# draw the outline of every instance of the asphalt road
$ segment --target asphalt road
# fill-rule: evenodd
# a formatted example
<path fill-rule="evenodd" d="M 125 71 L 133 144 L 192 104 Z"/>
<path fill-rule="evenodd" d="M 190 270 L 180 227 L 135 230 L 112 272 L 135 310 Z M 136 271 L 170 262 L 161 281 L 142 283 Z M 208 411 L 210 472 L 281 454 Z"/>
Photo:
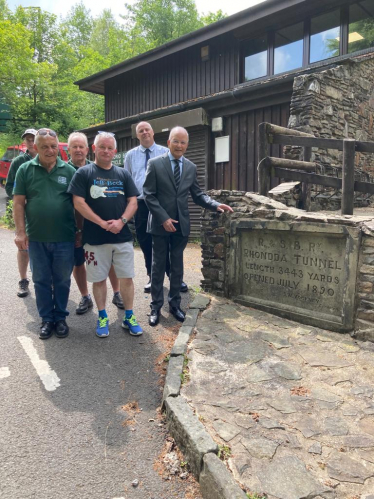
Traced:
<path fill-rule="evenodd" d="M 37 314 L 33 286 L 29 296 L 23 300 L 16 296 L 17 271 L 16 250 L 11 232 L 0 228 L 0 261 L 1 269 L 0 292 L 0 313 L 2 326 L 0 332 L 0 497 L 6 499 L 164 499 L 201 497 L 187 493 L 189 485 L 181 479 L 165 480 L 154 468 L 165 443 L 166 430 L 157 413 L 161 398 L 160 375 L 156 369 L 165 352 L 166 347 L 175 337 L 176 321 L 164 310 L 160 325 L 153 330 L 146 324 L 150 298 L 141 291 L 146 278 L 141 250 L 136 249 L 136 294 L 134 310 L 145 331 L 141 338 L 132 337 L 120 327 L 122 315 L 111 303 L 108 308 L 110 319 L 110 337 L 103 339 L 95 337 L 96 310 L 79 317 L 74 312 L 80 297 L 74 282 L 69 303 L 70 316 L 68 320 L 71 330 L 68 339 L 58 339 L 54 336 L 44 342 L 38 339 L 39 319 Z M 186 255 L 186 280 L 191 287 L 198 286 L 200 281 L 199 247 L 188 248 Z M 139 412 L 130 412 L 125 404 L 139 405 Z M 184 309 L 189 299 L 189 294 L 183 297 Z M 140 481 L 135 489 L 131 484 L 136 479 Z"/>

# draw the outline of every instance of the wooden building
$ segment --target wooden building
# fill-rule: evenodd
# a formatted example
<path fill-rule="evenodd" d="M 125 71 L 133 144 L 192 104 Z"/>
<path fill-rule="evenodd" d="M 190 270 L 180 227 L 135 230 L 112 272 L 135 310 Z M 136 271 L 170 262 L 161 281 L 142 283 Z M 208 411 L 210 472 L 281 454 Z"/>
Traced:
<path fill-rule="evenodd" d="M 295 77 L 308 75 L 336 67 L 347 59 L 357 58 L 374 50 L 374 0 L 268 0 L 262 3 L 177 39 L 77 82 L 81 90 L 105 95 L 105 125 L 84 130 L 91 143 L 98 129 L 115 132 L 118 143 L 118 150 L 124 153 L 136 145 L 135 126 L 141 119 L 150 122 L 154 128 L 156 142 L 165 145 L 169 130 L 176 125 L 186 126 L 191 137 L 186 156 L 197 164 L 200 185 L 207 189 L 230 189 L 257 191 L 257 154 L 256 139 L 259 122 L 267 121 L 284 126 L 288 125 Z M 193 234 L 198 235 L 199 209 L 193 208 Z M 272 156 L 282 153 L 278 146 L 273 146 Z"/>

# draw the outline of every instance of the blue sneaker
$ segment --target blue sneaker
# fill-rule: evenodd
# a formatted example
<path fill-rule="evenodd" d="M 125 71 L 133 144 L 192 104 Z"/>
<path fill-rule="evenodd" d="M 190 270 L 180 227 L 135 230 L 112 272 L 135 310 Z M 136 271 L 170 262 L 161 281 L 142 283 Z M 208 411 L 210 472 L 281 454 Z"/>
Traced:
<path fill-rule="evenodd" d="M 130 335 L 136 336 L 140 336 L 143 332 L 142 328 L 141 328 L 136 319 L 135 315 L 131 315 L 130 318 L 126 318 L 126 315 L 124 318 L 122 323 L 122 327 L 129 330 Z"/>
<path fill-rule="evenodd" d="M 100 316 L 97 322 L 96 335 L 99 337 L 105 337 L 109 336 L 109 320 L 107 317 L 103 318 L 100 318 Z"/>

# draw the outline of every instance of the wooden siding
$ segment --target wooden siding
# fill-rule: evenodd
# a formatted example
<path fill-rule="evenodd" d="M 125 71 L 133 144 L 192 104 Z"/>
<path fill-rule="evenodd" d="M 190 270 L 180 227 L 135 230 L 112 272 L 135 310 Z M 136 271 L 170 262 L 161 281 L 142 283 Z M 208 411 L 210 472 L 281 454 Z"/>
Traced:
<path fill-rule="evenodd" d="M 106 81 L 105 96 L 105 118 L 106 122 L 112 121 L 185 101 L 229 89 L 239 83 L 239 42 L 231 35 L 226 35 L 210 41 L 210 57 L 208 61 L 202 62 L 200 53 L 201 45 L 190 48 L 145 66 Z"/>
<path fill-rule="evenodd" d="M 214 163 L 214 136 L 212 136 L 211 157 L 208 172 L 208 189 L 217 189 L 240 190 L 252 192 L 258 192 L 257 169 L 258 160 L 257 149 L 258 127 L 260 123 L 265 121 L 287 127 L 289 115 L 289 102 L 283 104 L 275 105 L 224 117 L 225 122 L 223 135 L 230 135 L 230 161 L 226 163 Z M 282 157 L 282 147 L 274 144 L 271 148 L 271 155 L 275 157 Z"/>

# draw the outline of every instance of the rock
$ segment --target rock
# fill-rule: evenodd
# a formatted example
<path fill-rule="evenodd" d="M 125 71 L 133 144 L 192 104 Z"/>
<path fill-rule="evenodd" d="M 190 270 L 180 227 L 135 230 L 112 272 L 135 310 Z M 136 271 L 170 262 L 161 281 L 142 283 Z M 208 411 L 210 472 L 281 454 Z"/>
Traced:
<path fill-rule="evenodd" d="M 289 380 L 298 380 L 302 379 L 302 377 L 300 373 L 300 368 L 294 364 L 288 364 L 280 362 L 280 363 L 275 364 L 272 366 L 272 370 L 279 376 Z"/>
<path fill-rule="evenodd" d="M 294 424 L 295 428 L 299 430 L 303 435 L 305 438 L 309 438 L 320 434 L 321 432 L 318 426 L 316 421 L 311 418 L 307 417 L 302 419 L 299 423 Z"/>
<path fill-rule="evenodd" d="M 234 437 L 240 433 L 240 429 L 235 425 L 230 424 L 221 420 L 218 420 L 213 423 L 213 426 L 217 433 L 224 441 L 228 442 L 234 438 Z"/>
<path fill-rule="evenodd" d="M 332 353 L 314 349 L 306 350 L 299 351 L 299 353 L 307 363 L 313 367 L 317 367 L 321 366 L 333 368 L 342 368 L 352 365 L 343 359 L 338 357 Z"/>
<path fill-rule="evenodd" d="M 312 477 L 312 476 L 306 469 L 305 465 L 297 457 L 291 456 L 286 456 L 281 459 L 274 460 L 267 466 L 262 469 L 258 474 L 262 486 L 262 490 L 267 494 L 275 497 L 279 499 L 299 499 L 314 498 L 331 490 L 324 486 Z"/>
<path fill-rule="evenodd" d="M 262 331 L 255 331 L 255 333 L 258 333 L 260 338 L 268 343 L 272 345 L 277 349 L 288 348 L 291 346 L 288 340 L 288 339 L 276 334 Z"/>
<path fill-rule="evenodd" d="M 341 481 L 346 482 L 364 484 L 366 479 L 374 475 L 374 467 L 365 467 L 362 463 L 352 459 L 343 453 L 336 453 L 327 463 L 327 472 L 331 478 Z"/>
<path fill-rule="evenodd" d="M 280 398 L 282 397 L 277 397 L 273 400 L 267 401 L 268 405 L 269 405 L 280 412 L 284 414 L 289 414 L 297 412 L 297 410 L 293 404 L 291 398 L 289 397 Z"/>
<path fill-rule="evenodd" d="M 138 479 L 134 479 L 131 484 L 134 488 L 138 487 L 139 483 L 139 480 Z"/>
<path fill-rule="evenodd" d="M 192 302 L 189 306 L 190 309 L 198 309 L 202 310 L 206 308 L 209 304 L 210 302 L 210 298 L 201 294 L 197 294 Z"/>
<path fill-rule="evenodd" d="M 363 418 L 359 423 L 359 425 L 360 429 L 366 433 L 367 433 L 374 436 L 374 418 L 372 418 L 366 417 L 368 418 Z"/>
<path fill-rule="evenodd" d="M 272 419 L 268 418 L 264 418 L 260 417 L 259 422 L 259 423 L 263 428 L 270 429 L 279 429 L 283 430 L 286 428 L 283 426 L 278 422 Z"/>
<path fill-rule="evenodd" d="M 267 381 L 273 378 L 274 376 L 265 372 L 265 371 L 261 369 L 255 365 L 251 365 L 246 371 L 245 374 L 245 378 L 248 382 L 253 383 L 261 382 L 263 381 Z"/>
<path fill-rule="evenodd" d="M 348 427 L 345 421 L 341 418 L 333 417 L 329 417 L 324 420 L 324 423 L 325 431 L 330 434 L 334 436 L 348 435 Z"/>
<path fill-rule="evenodd" d="M 254 437 L 250 438 L 242 438 L 241 442 L 246 448 L 251 456 L 259 459 L 266 458 L 271 459 L 274 455 L 279 444 L 279 443 L 264 437 Z"/>
<path fill-rule="evenodd" d="M 316 454 L 322 454 L 322 447 L 320 443 L 321 442 L 315 442 L 308 450 L 309 453 Z"/>
<path fill-rule="evenodd" d="M 370 437 L 362 435 L 347 435 L 349 436 L 345 436 L 342 440 L 342 444 L 344 447 L 357 448 L 370 448 L 374 447 L 374 439 Z"/>

